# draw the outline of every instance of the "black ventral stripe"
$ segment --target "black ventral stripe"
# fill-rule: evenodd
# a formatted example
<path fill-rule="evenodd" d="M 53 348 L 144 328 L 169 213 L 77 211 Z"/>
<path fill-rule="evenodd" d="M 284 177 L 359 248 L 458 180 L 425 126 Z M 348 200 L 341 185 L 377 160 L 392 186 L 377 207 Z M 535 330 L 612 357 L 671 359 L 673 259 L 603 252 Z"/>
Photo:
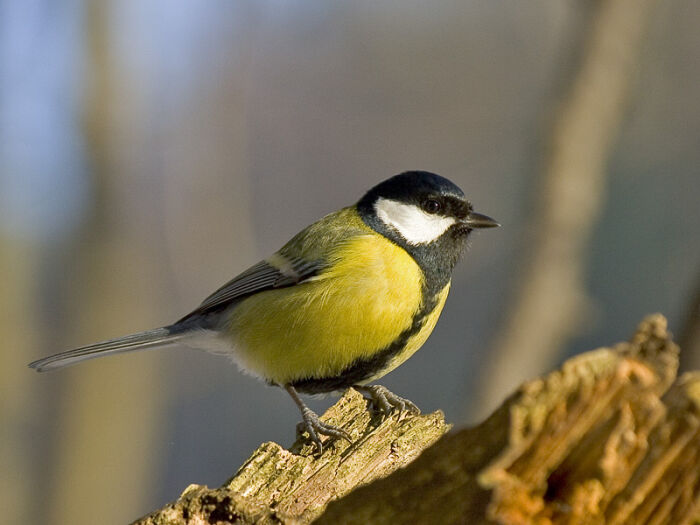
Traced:
<path fill-rule="evenodd" d="M 338 376 L 325 378 L 308 378 L 293 382 L 292 386 L 299 392 L 310 394 L 325 393 L 345 389 L 362 382 L 387 367 L 392 358 L 403 350 L 411 337 L 415 335 L 422 329 L 427 317 L 437 306 L 438 298 L 438 293 L 426 294 L 428 286 L 424 286 L 423 297 L 429 298 L 413 317 L 411 326 L 403 331 L 396 340 L 369 359 L 361 359 L 356 361 Z"/>

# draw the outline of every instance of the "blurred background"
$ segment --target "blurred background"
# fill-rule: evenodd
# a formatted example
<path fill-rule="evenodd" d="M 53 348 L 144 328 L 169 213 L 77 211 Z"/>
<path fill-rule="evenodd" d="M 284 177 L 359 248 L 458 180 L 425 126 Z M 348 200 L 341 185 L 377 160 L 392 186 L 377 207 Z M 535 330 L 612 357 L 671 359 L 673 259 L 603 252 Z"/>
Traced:
<path fill-rule="evenodd" d="M 166 324 L 186 313 L 226 280 L 274 251 L 293 234 L 322 215 L 354 202 L 374 183 L 407 169 L 424 169 L 445 175 L 463 188 L 478 210 L 499 220 L 504 227 L 473 235 L 468 253 L 457 268 L 446 310 L 426 347 L 382 382 L 429 412 L 441 408 L 455 425 L 471 424 L 487 414 L 524 379 L 545 373 L 570 355 L 627 338 L 645 313 L 664 312 L 675 334 L 687 330 L 690 303 L 700 278 L 700 107 L 697 96 L 700 85 L 700 3 L 693 0 L 641 1 L 629 16 L 630 0 L 611 12 L 608 1 L 394 1 L 260 0 L 199 2 L 1 0 L 0 9 L 0 485 L 3 523 L 126 523 L 174 499 L 192 482 L 220 486 L 262 441 L 292 444 L 298 411 L 286 394 L 241 374 L 223 358 L 183 348 L 119 356 L 40 376 L 25 367 L 29 361 L 69 348 Z M 700 356 L 687 351 L 683 366 L 700 368 Z M 312 408 L 323 411 L 334 399 L 312 400 Z"/>

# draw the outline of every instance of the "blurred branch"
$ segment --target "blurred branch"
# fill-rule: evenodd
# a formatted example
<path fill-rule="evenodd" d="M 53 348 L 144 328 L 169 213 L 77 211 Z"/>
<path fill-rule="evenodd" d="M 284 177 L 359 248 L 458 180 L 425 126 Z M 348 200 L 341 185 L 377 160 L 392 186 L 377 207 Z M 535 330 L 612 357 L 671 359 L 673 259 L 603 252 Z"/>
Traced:
<path fill-rule="evenodd" d="M 681 360 L 681 370 L 687 370 L 700 369 L 700 278 L 698 278 L 695 288 L 692 292 L 686 319 L 680 333 L 679 342 L 684 350 Z"/>
<path fill-rule="evenodd" d="M 577 330 L 585 316 L 588 302 L 583 284 L 584 254 L 604 197 L 607 161 L 620 129 L 630 85 L 640 55 L 643 32 L 656 0 L 602 0 L 595 3 L 589 34 L 585 40 L 580 66 L 555 116 L 544 161 L 544 171 L 537 194 L 539 198 L 532 221 L 535 238 L 529 245 L 529 252 L 514 300 L 487 360 L 488 370 L 481 375 L 483 382 L 471 408 L 476 411 L 493 406 L 520 381 L 550 367 L 564 344 Z"/>
<path fill-rule="evenodd" d="M 156 254 L 143 249 L 137 241 L 140 232 L 125 221 L 120 200 L 134 193 L 120 192 L 128 184 L 120 161 L 119 134 L 130 115 L 123 110 L 132 78 L 125 74 L 113 48 L 109 2 L 87 2 L 86 9 L 86 52 L 88 84 L 85 100 L 83 123 L 91 169 L 90 173 L 93 192 L 93 208 L 72 251 L 70 298 L 77 314 L 72 324 L 72 340 L 86 343 L 119 334 L 127 327 L 139 328 L 157 324 L 154 318 L 159 310 L 157 284 L 151 276 L 158 274 L 160 261 Z M 66 372 L 60 403 L 60 425 L 53 444 L 54 460 L 50 473 L 50 492 L 46 499 L 52 523 L 82 523 L 99 521 L 93 517 L 104 513 L 117 523 L 136 509 L 144 508 L 146 488 L 156 476 L 151 464 L 156 458 L 164 394 L 153 356 L 144 356 L 139 363 L 115 361 Z M 102 482 L 95 483 L 96 468 L 102 473 Z"/>
<path fill-rule="evenodd" d="M 0 331 L 3 335 L 0 356 L 0 471 L 0 506 L 3 510 L 3 521 L 7 523 L 29 523 L 38 521 L 40 511 L 36 506 L 32 493 L 40 482 L 37 466 L 40 462 L 34 441 L 27 439 L 28 431 L 37 431 L 32 422 L 33 410 L 43 399 L 30 375 L 23 372 L 29 355 L 28 350 L 40 347 L 47 330 L 37 318 L 36 300 L 38 287 L 37 270 L 41 262 L 41 251 L 35 242 L 0 233 L 0 275 L 4 276 L 0 296 Z"/>
<path fill-rule="evenodd" d="M 352 390 L 323 416 L 351 431 L 356 443 L 335 442 L 319 457 L 308 456 L 309 447 L 298 442 L 290 453 L 271 443 L 261 446 L 229 482 L 217 490 L 192 484 L 177 501 L 135 523 L 143 525 L 194 523 L 308 523 L 349 524 L 478 523 L 525 524 L 663 523 L 688 524 L 700 518 L 700 373 L 687 374 L 675 382 L 679 349 L 670 339 L 663 316 L 654 314 L 643 321 L 631 341 L 573 357 L 558 371 L 525 384 L 481 425 L 442 436 L 446 429 L 440 413 L 400 420 L 393 416 L 377 426 L 367 413 L 365 401 Z M 425 447 L 437 440 L 434 444 L 412 462 Z"/>

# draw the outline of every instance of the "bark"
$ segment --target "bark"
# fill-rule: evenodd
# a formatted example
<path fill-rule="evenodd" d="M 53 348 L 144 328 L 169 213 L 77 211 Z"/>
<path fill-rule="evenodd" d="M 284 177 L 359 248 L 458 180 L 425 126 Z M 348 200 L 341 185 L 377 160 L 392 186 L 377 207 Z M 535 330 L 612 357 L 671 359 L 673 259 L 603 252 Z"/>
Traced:
<path fill-rule="evenodd" d="M 352 436 L 354 442 L 350 444 L 344 441 L 325 441 L 323 453 L 319 456 L 304 435 L 288 450 L 272 442 L 262 444 L 231 479 L 218 490 L 191 484 L 176 502 L 136 522 L 145 525 L 157 525 L 191 523 L 308 523 L 321 513 L 329 501 L 344 496 L 359 485 L 384 477 L 414 460 L 421 452 L 440 438 L 449 428 L 441 412 L 418 416 L 394 416 L 383 420 L 369 411 L 368 402 L 356 391 L 350 390 L 324 414 L 324 420 L 343 428 Z"/>
<path fill-rule="evenodd" d="M 414 417 L 394 416 L 381 422 L 367 411 L 367 404 L 359 394 L 350 390 L 324 417 L 351 432 L 355 442 L 331 442 L 317 458 L 303 438 L 288 451 L 271 442 L 261 446 L 231 480 L 218 490 L 192 484 L 177 501 L 136 522 L 145 525 L 195 523 L 292 523 L 347 524 L 415 523 L 586 524 L 661 523 L 688 524 L 700 520 L 700 372 L 688 373 L 676 380 L 678 348 L 669 335 L 665 318 L 657 314 L 645 318 L 630 341 L 573 357 L 555 372 L 522 385 L 494 414 L 478 426 L 449 433 L 440 413 Z"/>

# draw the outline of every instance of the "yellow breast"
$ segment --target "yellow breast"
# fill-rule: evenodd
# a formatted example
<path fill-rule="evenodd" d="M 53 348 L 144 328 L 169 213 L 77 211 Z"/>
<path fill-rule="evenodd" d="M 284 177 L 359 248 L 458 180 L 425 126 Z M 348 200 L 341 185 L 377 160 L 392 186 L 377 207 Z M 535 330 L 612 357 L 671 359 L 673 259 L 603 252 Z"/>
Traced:
<path fill-rule="evenodd" d="M 423 275 L 417 263 L 401 248 L 379 235 L 369 233 L 357 236 L 342 244 L 331 254 L 329 267 L 318 276 L 300 285 L 261 292 L 244 300 L 233 310 L 229 324 L 229 333 L 236 343 L 238 360 L 244 368 L 274 383 L 283 384 L 306 378 L 323 378 L 336 376 L 358 359 L 367 359 L 388 346 L 405 330 L 411 326 L 413 317 L 420 307 L 422 298 Z M 437 320 L 437 315 L 411 341 L 414 351 L 422 344 Z"/>
<path fill-rule="evenodd" d="M 450 282 L 435 296 L 435 306 L 422 320 L 421 328 L 407 340 L 405 346 L 390 359 L 386 366 L 379 370 L 372 376 L 362 382 L 363 385 L 380 378 L 393 370 L 404 362 L 414 354 L 417 350 L 421 348 L 432 332 L 438 320 L 443 308 L 450 289 Z"/>

